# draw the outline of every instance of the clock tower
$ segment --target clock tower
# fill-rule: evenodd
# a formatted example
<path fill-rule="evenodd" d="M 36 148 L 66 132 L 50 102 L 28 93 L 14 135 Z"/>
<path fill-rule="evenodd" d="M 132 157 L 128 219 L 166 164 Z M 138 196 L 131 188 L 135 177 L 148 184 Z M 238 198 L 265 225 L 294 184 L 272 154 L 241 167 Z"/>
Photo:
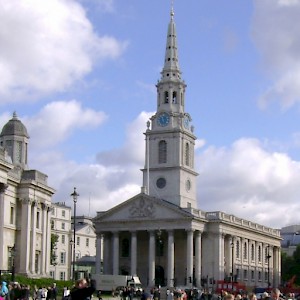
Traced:
<path fill-rule="evenodd" d="M 196 137 L 193 132 L 194 128 L 190 123 L 192 120 L 190 115 L 185 110 L 185 94 L 186 84 L 181 78 L 181 72 L 179 67 L 178 56 L 176 32 L 173 9 L 172 7 L 170 21 L 168 27 L 164 66 L 161 74 L 161 78 L 156 85 L 157 89 L 157 112 L 152 116 L 147 124 L 147 129 L 145 133 L 146 139 L 146 158 L 145 167 L 143 170 L 143 183 L 149 195 L 166 200 L 176 205 L 184 208 L 188 207 L 197 208 L 196 191 L 196 180 L 197 174 L 194 169 L 194 150 Z"/>

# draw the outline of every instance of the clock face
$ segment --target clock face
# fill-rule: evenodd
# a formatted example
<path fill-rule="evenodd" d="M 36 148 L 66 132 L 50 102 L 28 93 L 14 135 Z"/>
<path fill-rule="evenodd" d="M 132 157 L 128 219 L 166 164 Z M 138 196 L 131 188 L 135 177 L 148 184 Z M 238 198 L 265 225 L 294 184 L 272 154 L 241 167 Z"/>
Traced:
<path fill-rule="evenodd" d="M 187 129 L 189 129 L 189 118 L 188 117 L 184 117 L 183 124 L 184 122 L 184 127 Z"/>
<path fill-rule="evenodd" d="M 160 114 L 159 113 L 157 120 L 158 125 L 163 126 L 167 126 L 169 124 L 170 118 L 169 114 L 165 112 L 164 112 Z"/>

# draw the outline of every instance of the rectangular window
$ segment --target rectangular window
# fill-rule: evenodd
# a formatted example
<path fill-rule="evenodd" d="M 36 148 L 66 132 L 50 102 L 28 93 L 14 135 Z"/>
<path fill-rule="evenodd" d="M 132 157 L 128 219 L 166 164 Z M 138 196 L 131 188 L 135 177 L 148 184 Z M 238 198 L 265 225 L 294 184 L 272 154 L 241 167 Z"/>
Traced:
<path fill-rule="evenodd" d="M 65 215 L 65 210 L 62 210 L 62 217 L 65 217 L 66 213 Z"/>
<path fill-rule="evenodd" d="M 251 279 L 253 282 L 255 278 L 254 277 L 254 271 L 252 269 L 251 274 Z"/>
<path fill-rule="evenodd" d="M 65 235 L 62 235 L 61 238 L 62 244 L 65 244 Z"/>
<path fill-rule="evenodd" d="M 39 269 L 39 262 L 40 252 L 36 251 L 35 256 L 35 272 L 38 273 Z"/>
<path fill-rule="evenodd" d="M 89 247 L 89 238 L 86 238 L 86 247 Z"/>
<path fill-rule="evenodd" d="M 64 221 L 61 225 L 61 229 L 65 230 L 63 229 L 65 229 L 65 224 Z"/>
<path fill-rule="evenodd" d="M 240 269 L 237 268 L 236 271 L 236 276 L 239 280 L 240 278 Z"/>
<path fill-rule="evenodd" d="M 264 272 L 265 282 L 268 282 L 268 272 Z"/>
<path fill-rule="evenodd" d="M 66 280 L 65 272 L 60 272 L 60 280 Z"/>
<path fill-rule="evenodd" d="M 50 277 L 54 279 L 55 275 L 54 271 L 50 271 Z"/>
<path fill-rule="evenodd" d="M 10 211 L 10 224 L 14 224 L 14 220 L 15 210 L 14 206 L 11 206 Z"/>
<path fill-rule="evenodd" d="M 64 265 L 66 261 L 66 253 L 65 252 L 61 252 L 60 255 L 60 264 Z"/>
<path fill-rule="evenodd" d="M 8 269 L 11 270 L 13 265 L 13 251 L 14 251 L 13 247 L 9 247 L 7 248 L 8 252 L 8 260 L 7 258 L 8 264 Z"/>
<path fill-rule="evenodd" d="M 40 228 L 40 211 L 37 211 L 36 220 L 36 228 Z"/>
<path fill-rule="evenodd" d="M 77 237 L 77 243 L 76 241 L 77 246 L 80 246 L 80 237 Z"/>
<path fill-rule="evenodd" d="M 248 279 L 248 275 L 247 270 L 244 270 L 243 274 L 244 272 L 244 280 L 247 280 Z"/>

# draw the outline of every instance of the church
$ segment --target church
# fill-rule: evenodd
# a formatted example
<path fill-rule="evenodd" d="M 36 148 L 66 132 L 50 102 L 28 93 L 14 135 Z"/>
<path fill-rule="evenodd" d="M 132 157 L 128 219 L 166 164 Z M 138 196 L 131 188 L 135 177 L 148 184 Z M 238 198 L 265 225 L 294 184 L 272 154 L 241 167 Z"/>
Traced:
<path fill-rule="evenodd" d="M 97 238 L 96 273 L 102 272 L 101 262 L 103 259 L 103 274 L 125 274 L 139 277 L 144 287 L 163 286 L 171 287 L 186 286 L 205 287 L 215 289 L 218 281 L 241 282 L 248 288 L 279 286 L 281 278 L 280 231 L 219 211 L 205 212 L 198 208 L 197 189 L 197 171 L 194 167 L 195 143 L 196 139 L 191 114 L 185 111 L 186 98 L 185 97 L 186 85 L 181 76 L 178 57 L 177 39 L 173 8 L 172 7 L 168 28 L 164 63 L 160 79 L 156 85 L 157 90 L 156 111 L 147 123 L 145 138 L 146 148 L 145 165 L 142 170 L 143 178 L 143 186 L 140 193 L 107 211 L 98 212 L 94 220 Z"/>

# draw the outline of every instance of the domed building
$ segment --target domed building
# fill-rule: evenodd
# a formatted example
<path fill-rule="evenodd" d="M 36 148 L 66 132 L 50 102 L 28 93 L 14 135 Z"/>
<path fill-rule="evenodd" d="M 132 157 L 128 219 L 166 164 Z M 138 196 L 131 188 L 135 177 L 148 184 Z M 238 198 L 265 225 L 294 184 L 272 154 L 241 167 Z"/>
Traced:
<path fill-rule="evenodd" d="M 16 113 L 13 113 L 13 117 L 3 126 L 0 136 L 0 245 L 0 270 L 13 270 L 17 273 L 32 277 L 37 277 L 48 276 L 49 272 L 51 225 L 51 198 L 54 193 L 54 189 L 48 186 L 47 181 L 48 176 L 40 171 L 28 169 L 28 146 L 29 136 L 26 128 L 22 122 L 18 118 Z"/>

